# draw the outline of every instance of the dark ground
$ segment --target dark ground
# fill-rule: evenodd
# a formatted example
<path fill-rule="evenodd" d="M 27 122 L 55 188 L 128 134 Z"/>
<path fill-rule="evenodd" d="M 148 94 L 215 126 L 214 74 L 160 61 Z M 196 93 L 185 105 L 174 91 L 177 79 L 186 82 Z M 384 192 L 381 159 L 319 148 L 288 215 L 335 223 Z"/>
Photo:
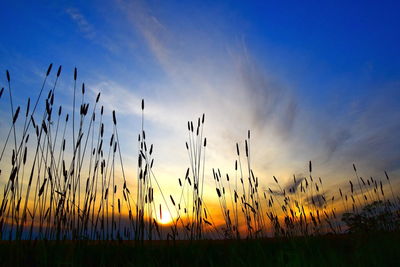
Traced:
<path fill-rule="evenodd" d="M 359 235 L 335 235 L 314 237 L 285 239 L 274 239 L 230 241 L 222 240 L 192 242 L 188 241 L 164 241 L 146 242 L 141 245 L 130 242 L 76 242 L 71 241 L 63 242 L 50 241 L 26 242 L 14 242 L 1 241 L 0 246 L 0 265 L 7 266 L 160 266 L 313 266 L 400 266 L 400 233 L 380 233 L 382 234 Z"/>

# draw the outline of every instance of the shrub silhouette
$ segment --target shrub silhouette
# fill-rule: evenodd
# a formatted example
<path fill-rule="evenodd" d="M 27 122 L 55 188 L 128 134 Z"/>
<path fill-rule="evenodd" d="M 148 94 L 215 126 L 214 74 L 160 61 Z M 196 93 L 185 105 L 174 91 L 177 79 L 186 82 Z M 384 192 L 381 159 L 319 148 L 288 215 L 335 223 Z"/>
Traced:
<path fill-rule="evenodd" d="M 361 211 L 358 213 L 347 212 L 342 215 L 342 221 L 347 225 L 349 233 L 360 233 L 388 231 L 395 231 L 400 229 L 400 214 L 398 209 L 394 207 L 391 202 L 375 201 L 374 202 L 363 207 Z"/>

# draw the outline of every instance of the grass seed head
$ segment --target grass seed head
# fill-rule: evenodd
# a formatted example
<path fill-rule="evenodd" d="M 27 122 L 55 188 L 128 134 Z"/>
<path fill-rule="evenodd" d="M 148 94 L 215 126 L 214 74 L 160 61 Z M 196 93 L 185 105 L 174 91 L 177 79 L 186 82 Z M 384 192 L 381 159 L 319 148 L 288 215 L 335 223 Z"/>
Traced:
<path fill-rule="evenodd" d="M 57 73 L 56 77 L 57 75 L 57 79 L 60 75 L 62 70 L 62 66 L 60 65 L 58 69 Z"/>
<path fill-rule="evenodd" d="M 46 76 L 49 76 L 50 73 L 52 68 L 53 64 L 51 63 L 48 68 L 47 71 Z"/>

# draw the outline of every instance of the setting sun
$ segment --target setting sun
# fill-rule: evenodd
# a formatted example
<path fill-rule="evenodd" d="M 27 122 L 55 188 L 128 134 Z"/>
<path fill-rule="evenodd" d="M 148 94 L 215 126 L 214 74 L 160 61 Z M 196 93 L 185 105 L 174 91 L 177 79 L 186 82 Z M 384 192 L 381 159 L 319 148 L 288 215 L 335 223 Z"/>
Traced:
<path fill-rule="evenodd" d="M 156 218 L 157 222 L 164 225 L 168 225 L 168 224 L 172 223 L 173 219 L 170 214 L 171 213 L 166 212 L 162 215 L 161 219 L 160 217 Z"/>

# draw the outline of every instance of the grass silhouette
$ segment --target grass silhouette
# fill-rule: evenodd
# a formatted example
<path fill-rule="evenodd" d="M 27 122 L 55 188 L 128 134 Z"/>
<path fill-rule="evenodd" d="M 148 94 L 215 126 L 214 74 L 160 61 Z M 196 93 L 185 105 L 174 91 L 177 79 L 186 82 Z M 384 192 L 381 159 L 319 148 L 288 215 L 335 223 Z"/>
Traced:
<path fill-rule="evenodd" d="M 322 179 L 313 176 L 313 166 L 310 160 L 307 178 L 293 176 L 293 182 L 287 186 L 282 185 L 277 177 L 273 177 L 277 190 L 261 189 L 258 176 L 253 171 L 251 156 L 251 134 L 249 130 L 242 148 L 237 142 L 234 169 L 235 176 L 224 175 L 218 167 L 213 169 L 216 199 L 220 207 L 220 214 L 208 208 L 204 195 L 205 167 L 207 140 L 203 133 L 205 125 L 205 114 L 187 124 L 188 136 L 186 147 L 190 164 L 183 179 L 178 179 L 179 195 L 164 195 L 153 169 L 153 145 L 148 143 L 144 126 L 145 114 L 145 102 L 141 102 L 141 131 L 138 136 L 138 154 L 136 188 L 128 188 L 121 151 L 116 111 L 111 111 L 112 123 L 106 127 L 105 111 L 100 100 L 100 92 L 93 101 L 88 99 L 83 82 L 79 94 L 77 86 L 78 70 L 74 68 L 72 113 L 65 113 L 64 108 L 55 106 L 57 87 L 62 68 L 58 68 L 53 85 L 47 82 L 53 68 L 50 63 L 37 97 L 32 103 L 30 98 L 25 106 L 14 106 L 11 74 L 6 70 L 7 88 L 0 91 L 0 101 L 10 103 L 10 126 L 1 151 L 0 161 L 1 165 L 0 180 L 4 185 L 0 209 L 0 240 L 20 242 L 19 250 L 33 243 L 46 241 L 51 248 L 60 249 L 65 245 L 51 242 L 60 241 L 99 242 L 102 250 L 107 250 L 105 241 L 129 242 L 128 247 L 138 248 L 139 244 L 148 244 L 152 240 L 164 240 L 178 246 L 173 252 L 151 247 L 154 253 L 161 253 L 160 259 L 154 260 L 150 264 L 159 264 L 162 258 L 168 263 L 182 251 L 186 241 L 197 240 L 197 246 L 205 250 L 204 240 L 226 239 L 238 251 L 245 249 L 245 245 L 235 244 L 233 240 L 245 240 L 254 251 L 260 250 L 259 246 L 273 247 L 270 242 L 281 248 L 286 247 L 284 240 L 297 247 L 309 242 L 311 247 L 325 246 L 333 239 L 339 248 L 345 233 L 365 234 L 380 233 L 373 241 L 389 235 L 392 239 L 398 237 L 400 222 L 399 198 L 394 193 L 389 175 L 385 172 L 386 180 L 360 177 L 354 164 L 354 178 L 349 181 L 349 188 L 339 188 L 336 194 L 329 196 L 324 189 Z M 307 252 L 294 253 L 295 259 L 286 259 L 291 248 L 282 252 L 281 259 L 271 259 L 271 251 L 262 253 L 256 257 L 260 262 L 267 260 L 272 264 L 283 264 L 301 261 Z M 166 227 L 159 224 L 165 214 L 173 218 L 171 225 Z M 233 253 L 215 243 L 214 246 L 232 257 Z M 93 243 L 87 243 L 86 249 L 90 255 Z M 155 193 L 161 198 L 163 203 L 155 203 Z M 218 263 L 217 256 L 210 255 L 211 262 Z M 1 243 L 5 251 L 10 251 L 12 247 Z M 358 247 L 357 241 L 351 241 L 351 246 Z M 184 257 L 190 258 L 197 248 Z M 35 248 L 29 248 L 30 253 L 36 254 Z M 385 194 L 385 189 L 390 188 L 390 195 Z M 264 241 L 272 236 L 276 241 Z M 222 218 L 220 223 L 216 221 L 218 215 Z"/>

